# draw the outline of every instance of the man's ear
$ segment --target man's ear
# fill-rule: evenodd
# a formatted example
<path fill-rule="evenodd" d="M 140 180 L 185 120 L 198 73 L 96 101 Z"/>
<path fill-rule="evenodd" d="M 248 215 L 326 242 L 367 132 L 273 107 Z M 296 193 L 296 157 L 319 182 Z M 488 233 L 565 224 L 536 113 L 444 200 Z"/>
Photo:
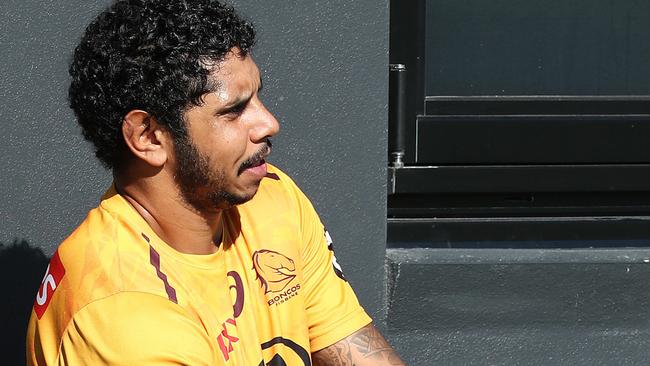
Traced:
<path fill-rule="evenodd" d="M 126 144 L 134 156 L 155 167 L 162 167 L 168 159 L 168 149 L 172 143 L 168 131 L 158 124 L 155 118 L 145 111 L 139 110 L 132 110 L 125 115 L 122 125 L 122 133 Z"/>

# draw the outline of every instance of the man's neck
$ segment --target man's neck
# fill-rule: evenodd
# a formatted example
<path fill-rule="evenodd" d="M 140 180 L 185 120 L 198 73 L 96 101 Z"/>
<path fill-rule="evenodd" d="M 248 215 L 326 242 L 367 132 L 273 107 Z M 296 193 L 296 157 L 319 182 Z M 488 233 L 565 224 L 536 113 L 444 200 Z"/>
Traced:
<path fill-rule="evenodd" d="M 210 254 L 216 252 L 221 242 L 223 234 L 222 211 L 220 210 L 206 214 L 199 212 L 188 204 L 184 202 L 177 188 L 164 183 L 168 180 L 157 177 L 149 177 L 145 179 L 129 180 L 115 176 L 115 184 L 117 192 L 125 198 L 144 219 L 158 236 L 177 251 L 188 254 Z"/>

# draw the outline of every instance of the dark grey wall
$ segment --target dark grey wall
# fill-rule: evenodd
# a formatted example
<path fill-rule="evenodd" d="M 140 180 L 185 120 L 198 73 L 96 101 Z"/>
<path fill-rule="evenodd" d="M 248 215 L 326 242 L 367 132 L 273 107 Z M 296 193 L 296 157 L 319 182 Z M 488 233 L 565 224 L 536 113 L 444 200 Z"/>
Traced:
<path fill-rule="evenodd" d="M 275 2 L 239 0 L 234 5 L 257 24 L 260 37 L 254 56 L 264 75 L 266 104 L 282 123 L 282 132 L 275 140 L 275 152 L 271 160 L 289 173 L 312 199 L 334 239 L 338 258 L 366 308 L 377 318 L 383 308 L 386 188 L 385 184 L 387 107 L 388 1 L 289 1 Z M 65 100 L 68 59 L 85 25 L 108 1 L 67 0 L 62 2 L 50 0 L 5 0 L 0 5 L 0 72 L 0 114 L 2 118 L 4 143 L 0 145 L 0 197 L 0 241 L 5 243 L 19 237 L 51 254 L 59 243 L 82 219 L 110 183 L 110 175 L 99 166 L 80 134 Z"/>
<path fill-rule="evenodd" d="M 67 65 L 72 50 L 86 22 L 99 7 L 97 3 L 80 0 L 62 2 L 54 1 L 34 1 L 8 0 L 0 4 L 0 74 L 0 116 L 2 120 L 3 142 L 0 146 L 0 197 L 0 241 L 6 242 L 16 238 L 25 239 L 50 255 L 56 246 L 84 216 L 88 209 L 98 201 L 98 195 L 110 181 L 108 174 L 100 168 L 89 148 L 83 141 L 66 103 Z"/>

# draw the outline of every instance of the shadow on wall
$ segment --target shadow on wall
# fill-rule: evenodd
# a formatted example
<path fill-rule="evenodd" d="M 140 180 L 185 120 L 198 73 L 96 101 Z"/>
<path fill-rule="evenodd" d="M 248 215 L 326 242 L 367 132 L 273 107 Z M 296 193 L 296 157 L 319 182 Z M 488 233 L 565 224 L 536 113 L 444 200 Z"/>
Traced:
<path fill-rule="evenodd" d="M 1 287 L 0 304 L 0 352 L 3 365 L 25 365 L 25 341 L 27 325 L 37 291 L 47 267 L 49 260 L 40 248 L 30 246 L 26 241 L 15 240 L 11 245 L 0 244 L 0 283 Z"/>

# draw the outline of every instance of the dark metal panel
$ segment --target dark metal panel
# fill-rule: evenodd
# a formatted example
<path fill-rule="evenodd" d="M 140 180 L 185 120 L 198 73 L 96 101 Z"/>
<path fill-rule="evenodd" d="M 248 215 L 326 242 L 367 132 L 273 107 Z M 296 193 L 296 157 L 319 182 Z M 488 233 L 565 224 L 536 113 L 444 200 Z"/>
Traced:
<path fill-rule="evenodd" d="M 477 218 L 422 218 L 416 219 L 388 218 L 387 245 L 392 248 L 561 248 L 628 247 L 650 247 L 650 216 L 629 216 L 627 217 L 499 217 Z"/>
<path fill-rule="evenodd" d="M 650 192 L 564 192 L 476 193 L 436 194 L 396 194 L 388 196 L 388 218 L 415 218 L 444 217 L 448 218 L 479 217 L 518 217 L 537 216 L 554 217 L 589 216 L 645 216 L 650 215 Z"/>
<path fill-rule="evenodd" d="M 417 158 L 418 164 L 525 164 L 646 163 L 650 162 L 650 151 L 647 147 L 650 134 L 650 115 L 586 116 L 526 116 L 422 116 L 418 117 Z"/>
<path fill-rule="evenodd" d="M 648 189 L 650 178 L 650 164 L 622 164 L 618 165 L 532 165 L 510 166 L 442 166 L 406 167 L 399 169 L 389 168 L 389 193 L 446 193 L 491 192 L 587 192 L 628 191 L 643 191 Z"/>
<path fill-rule="evenodd" d="M 520 1 L 514 0 L 487 1 L 481 0 L 447 1 L 431 0 L 426 2 L 426 24 L 422 31 L 426 36 L 425 71 L 426 95 L 578 95 L 591 94 L 612 95 L 649 94 L 650 75 L 647 71 L 650 55 L 647 41 L 650 36 L 650 2 L 634 0 L 571 0 Z"/>
<path fill-rule="evenodd" d="M 425 115 L 529 115 L 533 114 L 542 115 L 581 115 L 616 114 L 620 115 L 631 114 L 650 114 L 650 96 L 597 96 L 593 95 L 581 96 L 541 96 L 534 96 L 430 96 L 425 99 Z"/>

